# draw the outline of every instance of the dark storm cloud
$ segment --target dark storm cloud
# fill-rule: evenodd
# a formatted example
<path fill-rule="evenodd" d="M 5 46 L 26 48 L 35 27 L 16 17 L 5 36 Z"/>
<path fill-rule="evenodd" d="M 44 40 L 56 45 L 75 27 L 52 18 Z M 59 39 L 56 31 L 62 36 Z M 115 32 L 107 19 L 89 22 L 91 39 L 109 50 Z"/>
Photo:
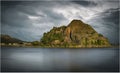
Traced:
<path fill-rule="evenodd" d="M 1 7 L 2 11 L 1 19 L 2 17 L 1 22 L 2 24 L 14 27 L 27 27 L 27 24 L 30 23 L 26 20 L 28 19 L 26 15 L 21 15 L 19 11 L 16 9 L 20 9 L 17 7 L 15 7 L 21 3 L 22 2 L 17 1 L 19 2 L 13 1 L 14 2 L 10 1 L 11 2 L 4 1 L 6 2 L 2 2 L 2 7 L 1 5 L 2 9 Z M 24 24 L 22 23 L 26 23 L 26 25 Z"/>
<path fill-rule="evenodd" d="M 88 1 L 82 0 L 80 1 L 71 1 L 77 4 L 79 4 L 83 6 L 87 7 L 91 6 L 89 7 L 93 7 L 97 5 L 98 4 L 93 1 L 88 0 L 90 1 Z"/>
<path fill-rule="evenodd" d="M 119 40 L 119 10 L 118 9 L 112 10 L 114 9 L 109 9 L 111 10 L 108 10 L 109 15 L 108 16 L 103 18 L 104 22 L 105 20 L 104 25 L 108 28 L 112 30 L 111 32 L 109 29 L 109 31 L 105 33 L 110 33 L 106 36 L 110 37 L 108 38 L 111 39 L 112 43 L 118 43 L 119 42 L 118 38 Z M 105 22 L 106 22 L 106 23 L 105 24 Z M 107 22 L 108 22 L 108 23 L 107 24 Z"/>
<path fill-rule="evenodd" d="M 7 25 L 15 27 L 27 27 L 29 25 L 26 25 L 30 22 L 26 19 L 29 19 L 24 15 L 19 15 L 19 12 L 15 11 L 12 11 L 13 12 L 15 13 L 11 13 L 11 11 L 6 11 L 8 12 L 1 13 L 3 14 L 1 15 L 2 17 L 1 23 L 5 25 Z M 25 23 L 27 24 L 22 24 Z"/>
<path fill-rule="evenodd" d="M 22 26 L 24 27 L 29 25 L 26 25 L 29 24 L 30 20 L 28 18 L 29 14 L 31 16 L 41 17 L 43 19 L 39 19 L 39 23 L 47 21 L 52 22 L 57 24 L 57 23 L 61 21 L 59 20 L 65 20 L 65 18 L 62 14 L 58 14 L 54 12 L 51 10 L 50 9 L 52 8 L 48 8 L 38 7 L 37 8 L 35 7 L 39 5 L 37 4 L 45 4 L 47 7 L 47 4 L 43 2 L 44 3 L 41 3 L 33 2 L 34 3 L 30 2 L 22 2 L 24 3 L 20 2 L 21 3 L 16 2 L 14 3 L 14 1 L 13 3 L 11 2 L 9 3 L 10 2 L 6 2 L 4 3 L 3 1 L 3 4 L 2 9 L 4 9 L 2 13 L 2 23 L 6 24 L 10 24 L 11 27 L 11 25 L 15 26 L 19 26 L 17 27 Z M 8 4 L 8 6 L 14 6 L 13 8 L 7 9 L 6 8 L 5 10 L 4 4 L 6 6 Z M 43 14 L 38 14 L 37 12 L 41 12 Z M 31 4 L 34 6 L 29 5 L 29 3 L 33 3 Z M 39 11 L 37 11 L 37 9 L 42 9 Z M 15 4 L 13 5 L 9 5 L 11 4 Z M 24 23 L 26 24 L 22 24 L 23 23 Z M 16 3 L 17 3 L 16 5 L 15 3 Z"/>
<path fill-rule="evenodd" d="M 106 14 L 110 14 L 108 16 L 103 18 L 105 21 L 109 22 L 109 21 L 114 23 L 115 25 L 119 25 L 119 8 L 115 9 L 110 9 L 103 13 Z"/>
<path fill-rule="evenodd" d="M 56 13 L 53 11 L 52 10 L 52 1 L 51 3 L 43 2 L 42 3 L 38 1 L 37 2 L 31 1 L 33 2 L 16 2 L 12 1 L 10 2 L 6 1 L 8 2 L 2 2 L 2 13 L 1 17 L 3 19 L 1 20 L 2 26 L 2 33 L 11 35 L 11 36 L 24 40 L 28 41 L 39 40 L 43 33 L 44 32 L 48 31 L 49 29 L 53 27 L 53 25 L 55 26 L 61 23 L 62 20 L 66 20 L 66 18 L 61 14 Z M 44 5 L 46 6 L 48 7 L 44 7 Z M 38 37 L 39 35 L 39 39 Z"/>
<path fill-rule="evenodd" d="M 111 41 L 110 42 L 115 44 L 119 43 L 119 39 L 118 41 L 119 37 L 119 9 L 117 8 L 115 9 L 109 9 L 104 12 L 103 12 L 99 14 L 97 14 L 99 15 L 91 20 L 92 22 L 90 23 L 94 25 L 91 25 L 99 32 L 103 34 L 104 36 L 109 37 L 107 38 Z"/>
<path fill-rule="evenodd" d="M 5 9 L 10 8 L 12 8 L 21 3 L 21 1 L 1 1 L 1 6 L 5 8 Z"/>

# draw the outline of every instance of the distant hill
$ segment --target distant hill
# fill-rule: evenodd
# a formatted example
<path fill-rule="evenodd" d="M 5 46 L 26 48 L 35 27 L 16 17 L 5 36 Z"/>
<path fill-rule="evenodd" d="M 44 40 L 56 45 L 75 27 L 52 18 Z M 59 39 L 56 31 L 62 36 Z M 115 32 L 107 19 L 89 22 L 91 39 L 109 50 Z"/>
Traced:
<path fill-rule="evenodd" d="M 0 39 L 1 37 L 1 43 L 7 43 L 5 44 L 12 43 L 22 43 L 23 41 L 16 38 L 14 38 L 8 35 L 1 34 Z"/>
<path fill-rule="evenodd" d="M 73 20 L 68 26 L 54 27 L 48 32 L 43 34 L 43 36 L 40 41 L 42 41 L 40 42 L 44 45 L 42 46 L 57 47 L 107 47 L 111 46 L 108 39 L 101 34 L 97 33 L 90 25 L 86 24 L 80 20 Z"/>

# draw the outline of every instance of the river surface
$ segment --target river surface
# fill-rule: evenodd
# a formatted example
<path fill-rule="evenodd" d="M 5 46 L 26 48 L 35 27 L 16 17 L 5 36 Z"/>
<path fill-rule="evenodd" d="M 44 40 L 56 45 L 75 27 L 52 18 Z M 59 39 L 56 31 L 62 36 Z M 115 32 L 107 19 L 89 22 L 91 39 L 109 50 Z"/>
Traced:
<path fill-rule="evenodd" d="M 2 47 L 1 50 L 1 71 L 6 72 L 74 72 L 72 71 L 77 72 L 77 71 L 84 72 L 109 72 L 113 71 L 115 72 L 119 70 L 119 49 L 115 48 L 97 48 L 91 49 L 93 48 L 85 49 L 69 49 L 47 48 L 25 48 L 7 47 Z"/>

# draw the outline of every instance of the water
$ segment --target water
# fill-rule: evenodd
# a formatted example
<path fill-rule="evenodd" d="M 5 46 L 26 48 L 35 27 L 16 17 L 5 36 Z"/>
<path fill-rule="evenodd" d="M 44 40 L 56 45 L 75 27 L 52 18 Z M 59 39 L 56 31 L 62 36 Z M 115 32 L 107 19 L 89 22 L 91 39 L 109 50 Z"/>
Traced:
<path fill-rule="evenodd" d="M 73 71 L 88 72 L 107 72 L 114 71 L 114 72 L 119 70 L 118 65 L 119 67 L 119 50 L 115 48 L 103 48 L 85 49 L 61 49 L 53 48 L 55 49 L 49 48 L 16 48 L 8 47 L 5 47 L 1 48 L 1 70 L 4 71 L 8 72 L 9 71 L 14 72 L 12 71 L 21 72 L 44 72 L 42 71 L 49 72 L 53 72 L 51 71 L 58 72 L 69 72 Z"/>

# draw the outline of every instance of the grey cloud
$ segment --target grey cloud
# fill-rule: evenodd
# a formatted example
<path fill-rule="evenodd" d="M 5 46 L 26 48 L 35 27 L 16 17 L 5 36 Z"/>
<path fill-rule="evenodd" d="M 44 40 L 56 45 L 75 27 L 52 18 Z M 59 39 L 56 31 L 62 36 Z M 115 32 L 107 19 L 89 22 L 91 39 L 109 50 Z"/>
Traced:
<path fill-rule="evenodd" d="M 104 19 L 104 20 L 109 22 L 109 21 L 114 23 L 114 24 L 118 26 L 119 24 L 119 9 L 118 8 L 116 9 L 110 9 L 105 12 L 107 14 L 108 12 L 108 16 L 102 19 Z"/>
<path fill-rule="evenodd" d="M 56 25 L 60 25 L 57 23 L 61 23 L 61 21 L 67 20 L 64 16 L 64 15 L 56 13 L 52 11 L 45 10 L 44 13 L 47 14 L 47 17 L 49 21 L 55 23 Z"/>
<path fill-rule="evenodd" d="M 15 6 L 20 4 L 22 2 L 20 1 L 1 1 L 1 7 L 4 7 L 4 9 L 14 8 Z"/>
<path fill-rule="evenodd" d="M 114 43 L 118 44 L 119 42 L 118 38 L 119 40 L 119 10 L 117 9 L 110 9 L 106 10 L 106 11 L 99 14 L 97 15 L 99 16 L 95 17 L 89 21 L 89 22 L 96 30 L 104 35 L 105 36 L 109 38 L 107 39 L 109 39 L 111 43 Z"/>
<path fill-rule="evenodd" d="M 79 4 L 86 7 L 93 7 L 97 5 L 98 4 L 93 1 L 92 1 L 88 0 L 90 1 L 82 0 L 80 1 L 71 1 L 77 4 Z"/>
<path fill-rule="evenodd" d="M 4 34 L 8 34 L 17 38 L 27 41 L 39 40 L 43 33 L 49 30 L 54 26 L 52 25 L 56 26 L 54 25 L 58 25 L 60 24 L 62 20 L 66 20 L 66 19 L 62 14 L 58 14 L 53 11 L 52 10 L 53 3 L 52 2 L 47 4 L 47 2 L 34 2 L 34 0 L 32 4 L 32 2 L 19 2 L 21 3 L 15 2 L 4 2 L 2 5 L 2 17 L 1 15 L 2 21 L 1 19 L 2 27 L 2 33 Z M 29 16 L 38 17 L 40 17 L 40 19 L 35 20 L 29 19 Z M 50 7 L 45 7 L 45 6 L 49 6 Z M 41 12 L 41 14 L 38 13 Z M 12 4 L 14 5 L 11 5 Z"/>
<path fill-rule="evenodd" d="M 13 13 L 9 13 L 9 15 L 7 14 L 2 13 L 2 17 L 0 18 L 2 18 L 1 22 L 2 24 L 16 27 L 27 27 L 29 25 L 26 25 L 30 23 L 29 22 L 27 19 L 29 19 L 25 16 L 22 16 L 15 12 Z M 24 24 L 23 25 L 23 23 L 24 23 Z M 25 25 L 25 23 L 26 23 L 26 24 Z"/>

